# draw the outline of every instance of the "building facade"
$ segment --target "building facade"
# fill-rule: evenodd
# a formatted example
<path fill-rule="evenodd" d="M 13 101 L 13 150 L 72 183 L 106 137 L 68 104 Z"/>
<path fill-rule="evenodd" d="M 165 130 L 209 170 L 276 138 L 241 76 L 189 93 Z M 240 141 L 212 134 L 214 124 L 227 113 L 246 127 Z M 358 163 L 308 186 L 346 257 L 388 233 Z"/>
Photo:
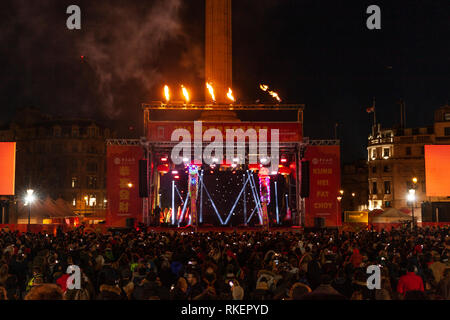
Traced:
<path fill-rule="evenodd" d="M 367 210 L 368 206 L 368 172 L 367 161 L 362 159 L 351 163 L 344 163 L 342 173 L 342 194 L 339 196 L 341 200 L 341 209 L 344 211 L 358 211 Z"/>
<path fill-rule="evenodd" d="M 368 140 L 368 158 L 369 210 L 378 209 L 383 209 L 391 207 L 407 212 L 414 210 L 415 214 L 419 221 L 421 216 L 421 205 L 426 202 L 444 200 L 431 198 L 426 196 L 424 146 L 431 144 L 450 144 L 450 106 L 446 105 L 435 111 L 435 121 L 433 126 L 417 128 L 399 128 L 383 129 L 380 124 L 374 126 Z M 408 195 L 414 189 L 415 201 L 408 201 Z"/>
<path fill-rule="evenodd" d="M 103 219 L 107 205 L 106 196 L 106 139 L 111 138 L 112 134 L 109 129 L 92 120 L 84 119 L 63 119 L 41 114 L 37 109 L 27 109 L 20 111 L 14 120 L 8 125 L 0 129 L 0 141 L 13 141 L 17 142 L 16 167 L 16 199 L 20 200 L 29 188 L 34 190 L 39 199 L 53 198 L 65 200 L 75 214 L 88 218 L 97 219 Z M 9 223 L 15 223 L 12 218 Z"/>

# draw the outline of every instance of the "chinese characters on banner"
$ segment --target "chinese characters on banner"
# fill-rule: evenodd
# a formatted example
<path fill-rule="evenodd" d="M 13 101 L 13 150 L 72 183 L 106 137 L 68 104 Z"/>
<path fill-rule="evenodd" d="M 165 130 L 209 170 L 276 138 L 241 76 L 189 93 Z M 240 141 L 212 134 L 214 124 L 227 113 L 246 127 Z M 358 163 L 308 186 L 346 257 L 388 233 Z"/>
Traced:
<path fill-rule="evenodd" d="M 118 146 L 115 145 L 107 147 L 107 184 L 108 206 L 106 223 L 110 226 L 122 227 L 126 226 L 126 219 L 131 218 L 135 219 L 135 222 L 142 222 L 142 206 L 143 202 L 139 195 L 139 160 L 143 159 L 143 149 L 139 146 Z"/>
<path fill-rule="evenodd" d="M 314 218 L 325 218 L 325 227 L 331 227 L 340 226 L 342 223 L 340 204 L 337 199 L 340 188 L 340 146 L 308 146 L 306 149 L 305 157 L 310 163 L 310 189 L 309 198 L 306 198 L 305 205 L 305 226 L 310 227 L 314 227 Z"/>

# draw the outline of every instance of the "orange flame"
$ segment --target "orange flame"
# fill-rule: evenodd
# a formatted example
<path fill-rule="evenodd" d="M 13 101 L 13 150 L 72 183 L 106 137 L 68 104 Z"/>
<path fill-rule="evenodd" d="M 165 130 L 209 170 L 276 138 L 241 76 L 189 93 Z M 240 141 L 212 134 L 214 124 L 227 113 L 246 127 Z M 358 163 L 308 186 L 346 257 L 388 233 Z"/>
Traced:
<path fill-rule="evenodd" d="M 278 94 L 279 93 L 273 92 L 275 91 L 268 90 L 269 88 L 268 86 L 264 84 L 260 84 L 260 86 L 261 90 L 266 91 L 274 98 L 279 102 L 281 102 L 282 101 Z"/>
<path fill-rule="evenodd" d="M 216 101 L 213 87 L 212 86 L 210 83 L 206 83 L 206 85 L 213 101 L 215 102 Z"/>
<path fill-rule="evenodd" d="M 230 87 L 227 94 L 228 99 L 229 99 L 234 102 L 235 100 L 234 96 L 233 95 L 232 89 Z"/>
<path fill-rule="evenodd" d="M 186 103 L 189 103 L 190 99 L 188 90 L 182 85 L 181 86 L 182 92 L 185 99 Z"/>
<path fill-rule="evenodd" d="M 166 101 L 167 102 L 169 102 L 170 98 L 169 88 L 166 84 L 164 87 L 164 93 Z"/>

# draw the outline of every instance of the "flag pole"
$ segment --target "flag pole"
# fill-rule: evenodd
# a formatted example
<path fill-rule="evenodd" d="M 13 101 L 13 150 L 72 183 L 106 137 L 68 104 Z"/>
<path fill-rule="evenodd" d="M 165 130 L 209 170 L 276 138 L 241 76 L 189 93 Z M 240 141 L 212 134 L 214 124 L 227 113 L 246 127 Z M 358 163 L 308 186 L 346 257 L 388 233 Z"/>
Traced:
<path fill-rule="evenodd" d="M 376 116 L 375 101 L 375 96 L 373 99 L 373 103 L 372 108 L 373 106 L 374 120 L 374 126 L 376 126 Z"/>

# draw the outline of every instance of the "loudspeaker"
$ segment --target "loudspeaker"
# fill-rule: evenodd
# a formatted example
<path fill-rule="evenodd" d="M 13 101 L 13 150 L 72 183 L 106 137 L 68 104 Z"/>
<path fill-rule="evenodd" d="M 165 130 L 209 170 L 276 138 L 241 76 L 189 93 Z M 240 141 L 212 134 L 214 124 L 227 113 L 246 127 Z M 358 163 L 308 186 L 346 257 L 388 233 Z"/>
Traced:
<path fill-rule="evenodd" d="M 149 196 L 148 183 L 148 175 L 147 164 L 147 160 L 139 160 L 139 195 L 141 198 L 145 198 Z"/>
<path fill-rule="evenodd" d="M 302 198 L 307 198 L 309 197 L 310 189 L 310 170 L 309 161 L 302 161 L 301 164 L 301 187 L 300 194 Z"/>
<path fill-rule="evenodd" d="M 314 227 L 317 228 L 324 228 L 325 226 L 325 219 L 321 217 L 315 217 L 314 220 Z"/>
<path fill-rule="evenodd" d="M 127 218 L 126 221 L 126 227 L 129 228 L 134 228 L 135 220 L 134 218 Z"/>

